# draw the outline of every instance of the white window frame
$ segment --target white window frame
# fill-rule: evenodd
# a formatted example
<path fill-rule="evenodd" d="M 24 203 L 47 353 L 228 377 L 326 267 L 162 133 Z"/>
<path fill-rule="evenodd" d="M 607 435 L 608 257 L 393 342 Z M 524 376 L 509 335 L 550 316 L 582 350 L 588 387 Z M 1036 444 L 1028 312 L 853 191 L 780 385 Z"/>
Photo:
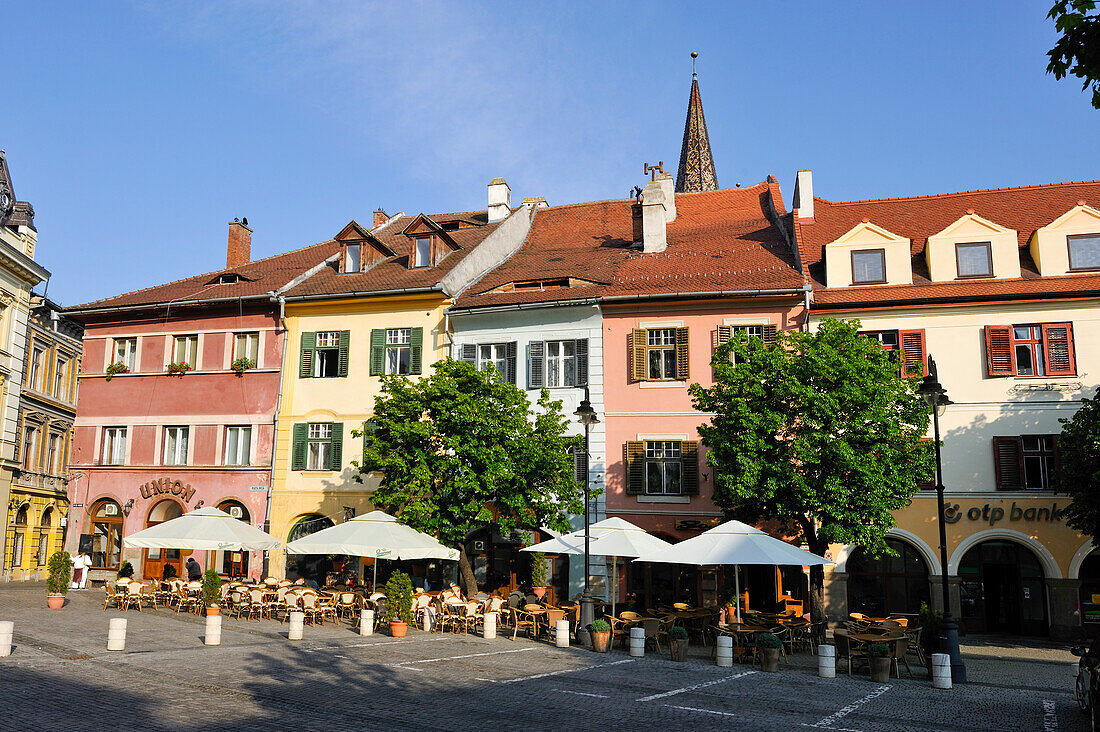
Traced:
<path fill-rule="evenodd" d="M 491 364 L 503 379 L 507 379 L 508 373 L 508 368 L 507 343 L 487 343 L 477 345 L 477 368 L 480 370 L 487 370 L 487 367 Z M 488 356 L 484 353 L 487 349 Z"/>
<path fill-rule="evenodd" d="M 248 358 L 258 365 L 259 343 L 260 333 L 255 331 L 250 331 L 246 332 L 238 332 L 234 334 L 234 360 L 241 358 Z M 241 346 L 242 342 L 244 344 L 243 353 Z"/>
<path fill-rule="evenodd" d="M 62 454 L 64 450 L 64 442 L 62 434 L 51 432 L 48 437 L 48 447 L 46 471 L 52 475 L 60 475 L 61 471 Z"/>
<path fill-rule="evenodd" d="M 105 427 L 103 430 L 100 465 L 125 465 L 127 432 L 127 427 Z"/>
<path fill-rule="evenodd" d="M 315 341 L 313 363 L 313 378 L 326 378 L 339 376 L 339 331 L 317 331 L 315 335 Z M 322 373 L 322 365 L 328 362 L 331 353 L 336 355 L 332 358 L 332 373 Z M 324 358 L 321 356 L 324 351 Z"/>
<path fill-rule="evenodd" d="M 677 329 L 673 327 L 647 328 L 646 364 L 647 374 L 651 381 L 665 381 L 677 379 L 677 365 L 676 342 Z M 651 355 L 655 350 L 661 353 L 659 374 L 655 375 Z M 668 357 L 669 351 L 671 355 L 671 364 L 669 364 Z"/>
<path fill-rule="evenodd" d="M 55 369 L 54 376 L 53 395 L 60 400 L 68 401 L 68 386 L 69 378 L 68 369 L 71 362 L 69 358 L 62 354 L 57 354 L 55 358 Z"/>
<path fill-rule="evenodd" d="M 384 369 L 384 375 L 411 375 L 411 338 L 412 328 L 386 329 L 386 335 Z M 401 371 L 401 361 L 402 353 L 406 355 L 407 368 Z"/>
<path fill-rule="evenodd" d="M 190 334 L 186 335 L 177 335 L 173 337 L 172 363 L 179 363 L 184 362 L 189 364 L 193 369 L 197 369 L 197 358 L 199 337 L 195 334 Z M 184 345 L 183 352 L 183 359 L 179 356 L 181 341 Z"/>
<path fill-rule="evenodd" d="M 683 475 L 681 442 L 672 440 L 645 440 L 645 494 L 653 496 L 683 496 Z M 660 486 L 651 486 L 650 477 L 650 467 L 653 463 L 661 465 Z M 671 473 L 675 473 L 678 481 L 678 490 L 674 491 L 669 490 L 668 486 L 672 477 Z M 674 466 L 675 470 L 670 469 Z"/>
<path fill-rule="evenodd" d="M 306 470 L 323 471 L 333 470 L 332 461 L 332 445 L 333 423 L 309 423 L 307 432 L 306 459 Z"/>
<path fill-rule="evenodd" d="M 345 273 L 356 273 L 360 272 L 361 266 L 361 247 L 357 244 L 349 244 L 345 246 L 345 256 L 344 269 Z M 354 257 L 352 256 L 354 251 Z M 354 262 L 354 267 L 352 266 Z"/>
<path fill-rule="evenodd" d="M 430 266 L 431 237 L 420 237 L 415 240 L 414 248 L 415 252 L 414 267 L 418 268 Z"/>
<path fill-rule="evenodd" d="M 132 372 L 136 370 L 136 360 L 138 340 L 135 336 L 127 338 L 119 338 L 113 339 L 113 348 L 114 358 L 110 363 L 122 363 Z"/>
<path fill-rule="evenodd" d="M 226 427 L 225 436 L 224 465 L 247 466 L 251 464 L 250 459 L 252 439 L 252 425 L 234 425 Z M 236 455 L 235 459 L 231 459 L 231 455 Z"/>
<path fill-rule="evenodd" d="M 745 333 L 749 337 L 756 337 L 763 339 L 765 325 L 761 324 L 745 324 L 743 325 L 731 325 L 731 336 L 736 333 L 741 332 Z M 737 363 L 736 354 L 731 352 L 730 357 L 731 361 L 735 366 Z"/>
<path fill-rule="evenodd" d="M 545 340 L 544 359 L 544 384 L 546 388 L 572 388 L 576 386 L 576 372 L 577 368 L 576 339 L 565 339 L 561 340 Z M 571 354 L 566 355 L 567 346 L 572 350 Z M 552 353 L 556 346 L 558 353 Z"/>
<path fill-rule="evenodd" d="M 38 382 L 45 377 L 44 370 L 44 359 L 47 352 L 45 348 L 34 346 L 31 354 L 29 371 L 26 381 L 27 385 L 34 390 L 43 391 Z"/>
<path fill-rule="evenodd" d="M 164 431 L 163 465 L 187 465 L 189 448 L 189 426 L 166 426 Z"/>
<path fill-rule="evenodd" d="M 30 424 L 25 424 L 24 428 L 22 446 L 23 452 L 21 464 L 25 470 L 34 470 L 38 467 L 35 462 L 40 445 L 41 426 Z"/>

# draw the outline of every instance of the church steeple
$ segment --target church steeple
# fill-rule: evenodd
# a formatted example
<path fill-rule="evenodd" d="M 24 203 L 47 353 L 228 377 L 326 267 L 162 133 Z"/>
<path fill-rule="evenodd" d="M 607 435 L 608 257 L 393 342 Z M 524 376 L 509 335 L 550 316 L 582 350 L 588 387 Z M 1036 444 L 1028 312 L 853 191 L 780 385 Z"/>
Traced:
<path fill-rule="evenodd" d="M 681 152 L 675 188 L 676 192 L 695 192 L 717 190 L 718 183 L 703 111 L 695 64 L 698 53 L 692 51 L 693 67 L 693 75 Z"/>

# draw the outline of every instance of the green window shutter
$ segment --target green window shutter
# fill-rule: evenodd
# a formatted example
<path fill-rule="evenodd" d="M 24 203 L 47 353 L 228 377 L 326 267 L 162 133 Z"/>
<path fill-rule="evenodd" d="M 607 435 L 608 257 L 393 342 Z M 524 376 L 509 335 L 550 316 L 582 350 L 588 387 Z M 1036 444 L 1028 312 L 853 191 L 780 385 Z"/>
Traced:
<path fill-rule="evenodd" d="M 699 495 L 699 487 L 698 442 L 683 441 L 681 445 L 681 481 L 683 495 Z"/>
<path fill-rule="evenodd" d="M 533 341 L 528 344 L 528 348 L 527 389 L 541 389 L 544 385 L 545 342 L 541 341 Z"/>
<path fill-rule="evenodd" d="M 423 328 L 412 328 L 410 336 L 411 353 L 410 358 L 410 374 L 422 374 L 422 357 L 423 335 Z"/>
<path fill-rule="evenodd" d="M 339 472 L 342 468 L 342 452 L 343 430 L 343 423 L 333 423 L 332 427 L 331 450 L 331 463 L 330 468 Z"/>
<path fill-rule="evenodd" d="M 306 458 L 308 427 L 308 423 L 297 423 L 293 425 L 292 434 L 292 470 L 304 470 L 306 466 Z"/>
<path fill-rule="evenodd" d="M 342 377 L 346 377 L 348 373 L 348 359 L 350 340 L 350 330 L 344 330 L 339 332 L 339 337 L 338 342 L 339 346 L 338 365 L 338 376 Z"/>
<path fill-rule="evenodd" d="M 373 329 L 371 333 L 370 362 L 369 375 L 376 376 L 383 374 L 384 370 L 386 331 L 385 329 Z"/>
<path fill-rule="evenodd" d="M 514 385 L 517 379 L 517 342 L 513 341 L 506 344 L 506 373 L 504 377 L 507 382 Z"/>
<path fill-rule="evenodd" d="M 299 378 L 310 378 L 312 374 L 316 334 L 315 332 L 303 332 L 301 336 L 301 346 Z"/>
<path fill-rule="evenodd" d="M 641 441 L 629 441 L 624 444 L 624 463 L 626 475 L 626 495 L 639 495 L 645 493 L 645 443 Z"/>
<path fill-rule="evenodd" d="M 578 339 L 575 343 L 575 386 L 586 386 L 588 383 L 588 339 Z"/>
<path fill-rule="evenodd" d="M 689 337 L 689 329 L 685 327 L 676 328 L 676 378 L 679 380 L 687 380 L 689 377 L 689 353 L 688 349 Z"/>

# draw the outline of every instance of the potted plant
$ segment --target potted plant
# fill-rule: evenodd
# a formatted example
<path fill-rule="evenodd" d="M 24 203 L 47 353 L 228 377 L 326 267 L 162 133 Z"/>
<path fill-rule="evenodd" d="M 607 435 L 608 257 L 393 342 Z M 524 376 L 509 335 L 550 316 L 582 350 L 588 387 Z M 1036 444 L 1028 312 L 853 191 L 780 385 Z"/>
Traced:
<path fill-rule="evenodd" d="M 134 573 L 134 568 L 129 560 L 123 560 L 120 565 L 118 570 L 116 573 L 116 579 L 127 578 L 132 578 Z"/>
<path fill-rule="evenodd" d="M 779 658 L 782 647 L 782 642 L 780 638 L 771 633 L 759 633 L 755 642 L 761 658 L 761 665 L 762 671 L 771 673 L 778 671 Z"/>
<path fill-rule="evenodd" d="M 208 568 L 203 574 L 202 594 L 206 607 L 207 615 L 217 615 L 221 612 L 218 603 L 220 599 L 221 580 L 216 570 L 212 568 Z"/>
<path fill-rule="evenodd" d="M 129 373 L 129 369 L 124 362 L 116 362 L 107 366 L 106 371 L 106 381 L 110 381 L 113 376 L 120 373 Z"/>
<path fill-rule="evenodd" d="M 546 593 L 547 589 L 547 580 L 549 564 L 545 554 L 541 553 L 532 553 L 530 560 L 530 571 L 532 590 L 536 597 L 542 599 Z"/>
<path fill-rule="evenodd" d="M 688 634 L 686 628 L 679 626 L 672 626 L 668 632 L 668 637 L 670 649 L 670 657 L 672 661 L 681 662 L 686 662 L 688 646 Z"/>
<path fill-rule="evenodd" d="M 611 627 L 609 623 L 602 619 L 595 619 L 591 625 L 590 633 L 592 641 L 592 651 L 600 653 L 605 653 L 609 651 L 611 640 Z"/>
<path fill-rule="evenodd" d="M 408 575 L 400 571 L 395 571 L 385 585 L 386 591 L 387 613 L 389 617 L 391 635 L 396 638 L 405 637 L 408 627 L 413 618 L 413 591 L 411 581 Z"/>
<path fill-rule="evenodd" d="M 256 367 L 256 363 L 251 359 L 244 357 L 232 361 L 231 368 L 238 376 L 242 376 L 245 371 Z"/>
<path fill-rule="evenodd" d="M 868 647 L 871 681 L 879 683 L 885 683 L 889 682 L 890 674 L 892 665 L 891 650 L 890 646 L 884 643 L 873 643 Z"/>
<path fill-rule="evenodd" d="M 48 592 L 47 601 L 49 609 L 59 609 L 63 607 L 66 594 L 69 590 L 72 577 L 72 561 L 68 552 L 62 551 L 57 551 L 48 560 L 47 588 Z"/>

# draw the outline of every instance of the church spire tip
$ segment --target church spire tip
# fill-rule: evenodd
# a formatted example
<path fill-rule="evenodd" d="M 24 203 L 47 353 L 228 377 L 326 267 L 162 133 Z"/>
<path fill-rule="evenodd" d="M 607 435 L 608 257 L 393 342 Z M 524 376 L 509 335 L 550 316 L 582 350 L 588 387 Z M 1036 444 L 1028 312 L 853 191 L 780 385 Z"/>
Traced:
<path fill-rule="evenodd" d="M 679 166 L 675 188 L 676 192 L 692 192 L 716 190 L 718 186 L 715 167 L 713 159 L 703 111 L 696 70 L 697 51 L 691 53 L 693 68 L 693 74 Z"/>

